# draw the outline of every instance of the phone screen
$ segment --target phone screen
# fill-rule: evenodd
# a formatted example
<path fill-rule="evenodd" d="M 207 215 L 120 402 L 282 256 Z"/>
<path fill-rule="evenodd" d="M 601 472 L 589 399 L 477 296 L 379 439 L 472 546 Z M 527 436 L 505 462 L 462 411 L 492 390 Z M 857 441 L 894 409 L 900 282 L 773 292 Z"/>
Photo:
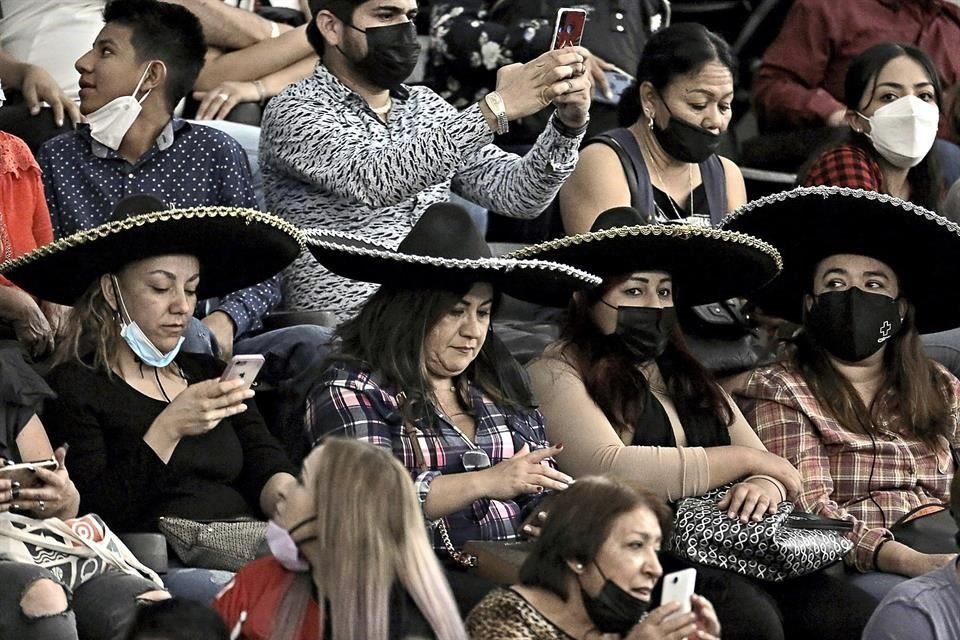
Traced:
<path fill-rule="evenodd" d="M 558 49 L 569 47 L 579 46 L 581 43 L 586 20 L 586 11 L 578 9 L 569 9 L 563 8 L 558 10 L 557 19 L 555 27 L 555 37 L 552 49 Z"/>

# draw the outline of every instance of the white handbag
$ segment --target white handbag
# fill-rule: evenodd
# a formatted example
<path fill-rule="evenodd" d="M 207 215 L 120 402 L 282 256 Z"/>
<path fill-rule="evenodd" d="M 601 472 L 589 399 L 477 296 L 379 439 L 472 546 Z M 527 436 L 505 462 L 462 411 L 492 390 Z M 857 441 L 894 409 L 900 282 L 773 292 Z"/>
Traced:
<path fill-rule="evenodd" d="M 163 582 L 156 573 L 141 563 L 95 513 L 64 521 L 57 518 L 48 518 L 40 520 L 8 512 L 0 515 L 0 559 L 37 565 L 52 571 L 63 584 L 73 589 L 91 578 L 110 571 L 116 571 L 144 578 L 163 588 Z"/>

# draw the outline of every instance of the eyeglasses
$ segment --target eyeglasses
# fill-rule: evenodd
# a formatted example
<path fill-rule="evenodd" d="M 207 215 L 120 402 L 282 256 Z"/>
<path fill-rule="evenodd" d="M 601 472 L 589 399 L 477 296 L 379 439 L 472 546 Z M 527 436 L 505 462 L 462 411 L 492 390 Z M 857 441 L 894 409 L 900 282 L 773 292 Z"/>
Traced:
<path fill-rule="evenodd" d="M 491 462 L 487 453 L 481 449 L 471 449 L 464 452 L 461 456 L 461 463 L 466 471 L 472 471 L 485 469 L 491 467 Z"/>

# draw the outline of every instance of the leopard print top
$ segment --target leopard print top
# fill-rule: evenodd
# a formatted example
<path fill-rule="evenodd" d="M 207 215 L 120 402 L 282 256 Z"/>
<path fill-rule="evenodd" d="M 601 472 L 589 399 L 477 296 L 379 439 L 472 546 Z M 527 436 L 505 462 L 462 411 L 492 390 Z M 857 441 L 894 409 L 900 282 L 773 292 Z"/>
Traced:
<path fill-rule="evenodd" d="M 510 589 L 498 589 L 488 594 L 471 612 L 466 621 L 466 627 L 471 640 L 498 640 L 506 638 L 513 640 L 575 640 L 547 619 L 518 593 Z"/>

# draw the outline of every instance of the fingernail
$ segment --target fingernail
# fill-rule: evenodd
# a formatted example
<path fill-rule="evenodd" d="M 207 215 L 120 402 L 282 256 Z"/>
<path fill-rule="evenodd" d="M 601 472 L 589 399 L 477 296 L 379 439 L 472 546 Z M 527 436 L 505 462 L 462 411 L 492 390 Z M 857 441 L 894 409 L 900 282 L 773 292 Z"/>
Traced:
<path fill-rule="evenodd" d="M 523 527 L 523 531 L 527 533 L 531 533 L 532 531 L 532 527 L 528 525 L 527 525 Z"/>
<path fill-rule="evenodd" d="M 737 516 L 738 515 L 734 512 L 730 511 L 729 513 L 728 511 L 728 517 L 735 519 Z"/>
<path fill-rule="evenodd" d="M 555 447 L 559 450 L 563 450 L 564 446 L 564 444 L 562 443 L 558 443 Z"/>
<path fill-rule="evenodd" d="M 613 95 L 611 90 L 610 92 L 609 90 L 605 92 L 605 96 L 608 100 L 612 100 L 613 99 Z"/>
<path fill-rule="evenodd" d="M 36 107 L 32 107 L 30 111 L 31 115 L 37 115 L 40 111 L 40 107 L 38 106 L 34 106 Z"/>

